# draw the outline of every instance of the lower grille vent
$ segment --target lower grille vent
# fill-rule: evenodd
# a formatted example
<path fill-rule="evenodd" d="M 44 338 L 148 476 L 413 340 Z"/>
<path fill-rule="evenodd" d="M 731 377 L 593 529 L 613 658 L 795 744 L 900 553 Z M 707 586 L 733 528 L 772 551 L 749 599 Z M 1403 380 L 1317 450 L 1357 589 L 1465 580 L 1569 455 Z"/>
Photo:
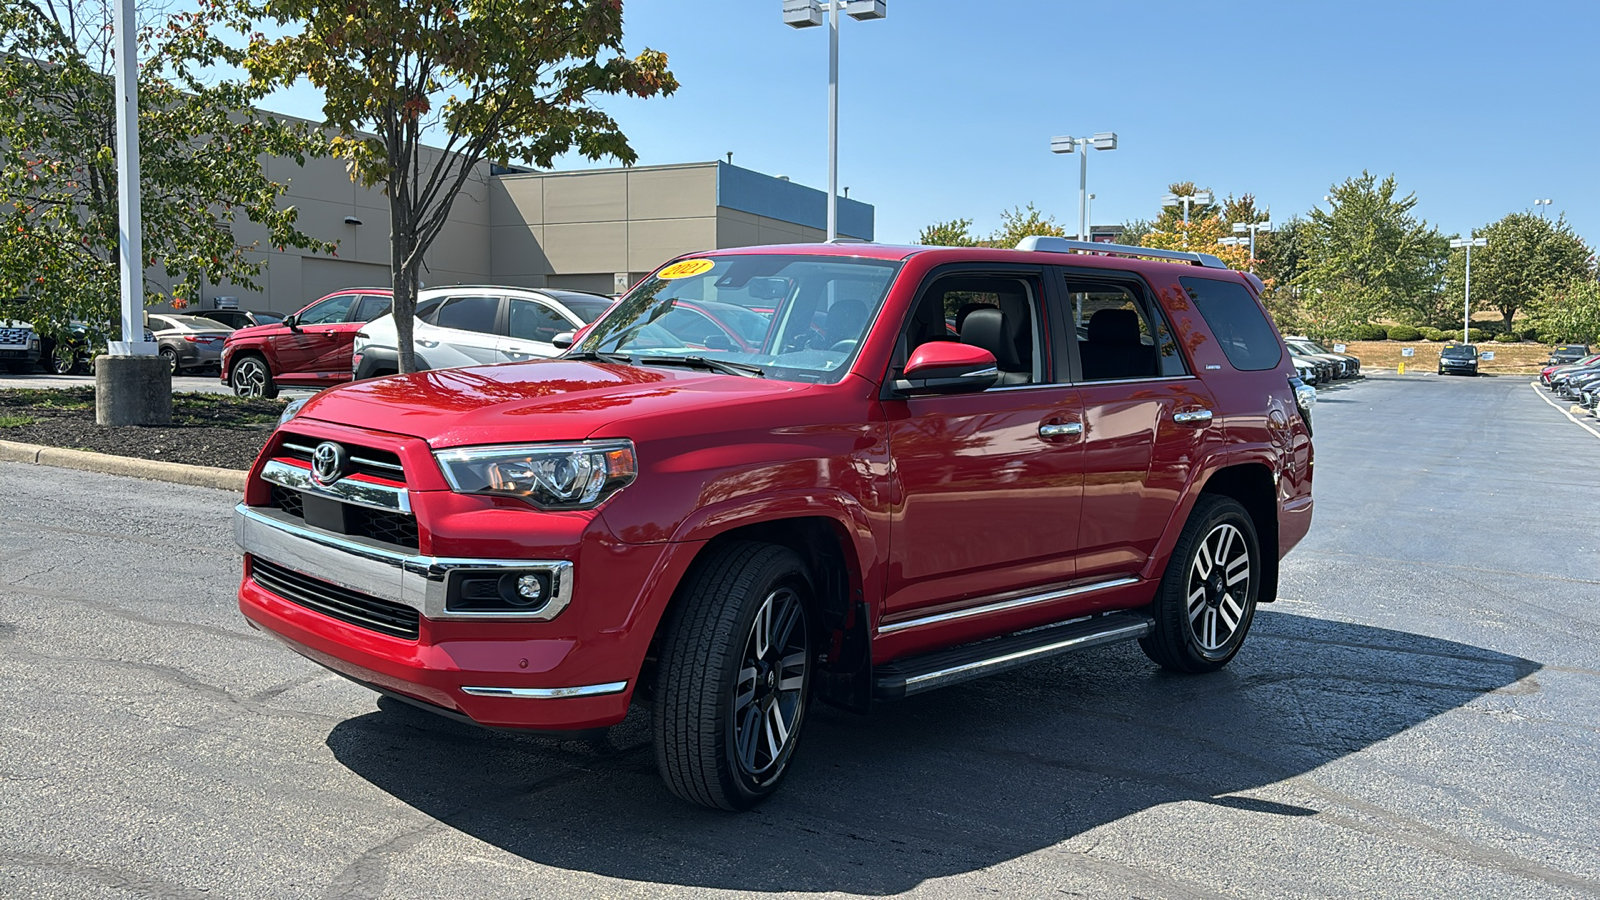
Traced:
<path fill-rule="evenodd" d="M 251 565 L 251 577 L 259 586 L 290 602 L 356 626 L 391 636 L 414 640 L 418 638 L 420 615 L 415 609 L 354 591 L 296 572 L 255 557 Z"/>

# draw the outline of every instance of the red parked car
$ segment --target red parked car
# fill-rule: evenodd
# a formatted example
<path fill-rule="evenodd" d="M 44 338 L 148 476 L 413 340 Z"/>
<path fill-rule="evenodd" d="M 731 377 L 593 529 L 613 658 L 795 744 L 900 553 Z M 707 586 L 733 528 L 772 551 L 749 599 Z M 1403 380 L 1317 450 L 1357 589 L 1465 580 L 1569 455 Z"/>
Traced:
<path fill-rule="evenodd" d="M 352 380 L 353 342 L 362 325 L 389 312 L 392 301 L 392 291 L 379 288 L 350 288 L 323 297 L 279 322 L 238 329 L 228 336 L 221 353 L 220 377 L 239 397 L 276 397 L 280 386 L 320 388 Z"/>
<path fill-rule="evenodd" d="M 820 700 L 857 709 L 1079 649 L 1134 639 L 1160 667 L 1193 674 L 1221 668 L 1240 650 L 1257 604 L 1275 599 L 1280 558 L 1308 532 L 1312 510 L 1311 398 L 1256 293 L 1260 284 L 1204 255 L 1031 237 L 1016 250 L 835 244 L 740 248 L 678 260 L 645 279 L 559 359 L 397 376 L 330 389 L 290 409 L 253 468 L 235 522 L 245 561 L 238 602 L 245 617 L 315 662 L 373 689 L 445 715 L 490 726 L 570 733 L 619 723 L 635 698 L 652 704 L 658 769 L 675 795 L 710 807 L 745 809 L 773 793 L 788 769 L 811 704 Z M 662 337 L 665 316 L 711 303 L 740 305 L 768 326 L 739 331 L 758 346 Z"/>

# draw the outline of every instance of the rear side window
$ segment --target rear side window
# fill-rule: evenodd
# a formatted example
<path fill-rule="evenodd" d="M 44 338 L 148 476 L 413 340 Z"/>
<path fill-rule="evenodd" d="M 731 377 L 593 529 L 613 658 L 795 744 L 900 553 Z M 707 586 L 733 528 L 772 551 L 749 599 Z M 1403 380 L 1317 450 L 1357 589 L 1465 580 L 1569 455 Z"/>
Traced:
<path fill-rule="evenodd" d="M 451 298 L 441 307 L 434 322 L 439 327 L 491 334 L 495 332 L 497 318 L 499 310 L 500 298 L 491 296 L 466 296 Z"/>
<path fill-rule="evenodd" d="M 392 303 L 391 298 L 387 296 L 373 295 L 367 295 L 362 297 L 354 319 L 359 322 L 370 322 L 389 313 Z"/>
<path fill-rule="evenodd" d="M 1215 336 L 1229 361 L 1237 369 L 1243 371 L 1260 371 L 1274 369 L 1281 361 L 1283 348 L 1255 299 L 1243 285 L 1234 282 L 1184 277 L 1179 280 Z"/>

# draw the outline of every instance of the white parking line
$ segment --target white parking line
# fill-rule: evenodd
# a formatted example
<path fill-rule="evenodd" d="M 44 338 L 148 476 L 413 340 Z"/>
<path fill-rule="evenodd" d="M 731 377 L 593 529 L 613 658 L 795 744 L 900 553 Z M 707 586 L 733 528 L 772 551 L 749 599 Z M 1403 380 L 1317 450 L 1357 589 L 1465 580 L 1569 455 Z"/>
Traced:
<path fill-rule="evenodd" d="M 1540 398 L 1567 417 L 1571 421 L 1598 438 L 1600 438 L 1600 431 L 1581 421 L 1565 409 L 1545 395 L 1538 382 L 1531 382 L 1530 386 Z"/>

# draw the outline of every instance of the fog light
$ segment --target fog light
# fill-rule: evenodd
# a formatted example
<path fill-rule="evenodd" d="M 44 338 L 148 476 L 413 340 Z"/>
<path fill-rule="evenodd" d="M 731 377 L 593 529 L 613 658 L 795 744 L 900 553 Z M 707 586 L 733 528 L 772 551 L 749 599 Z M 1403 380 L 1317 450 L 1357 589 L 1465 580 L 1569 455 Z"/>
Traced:
<path fill-rule="evenodd" d="M 517 595 L 530 603 L 541 601 L 544 592 L 542 584 L 537 576 L 530 574 L 521 576 L 517 582 Z"/>

